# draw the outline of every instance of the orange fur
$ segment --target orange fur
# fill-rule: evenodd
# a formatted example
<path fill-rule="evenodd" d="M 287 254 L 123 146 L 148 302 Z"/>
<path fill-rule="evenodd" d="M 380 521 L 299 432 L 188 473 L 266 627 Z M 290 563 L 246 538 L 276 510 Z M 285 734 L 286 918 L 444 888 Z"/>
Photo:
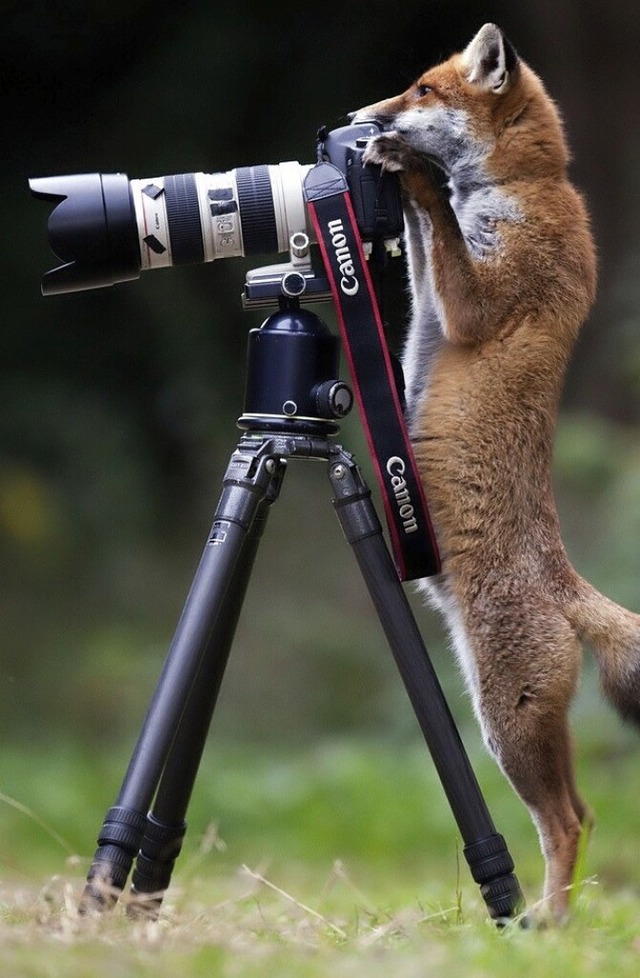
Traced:
<path fill-rule="evenodd" d="M 551 482 L 552 444 L 565 370 L 579 330 L 593 301 L 596 282 L 595 253 L 584 202 L 567 177 L 568 151 L 558 112 L 539 79 L 515 52 L 498 27 L 486 24 L 465 51 L 428 70 L 405 93 L 359 111 L 357 120 L 376 118 L 386 130 L 370 142 L 366 159 L 400 172 L 405 198 L 406 234 L 413 312 L 405 353 L 410 431 L 443 557 L 442 576 L 425 586 L 446 617 L 488 746 L 529 808 L 537 826 L 546 863 L 545 901 L 556 920 L 565 917 L 580 833 L 590 816 L 575 787 L 567 712 L 579 678 L 582 640 L 594 646 L 605 690 L 625 716 L 640 721 L 640 618 L 607 600 L 582 580 L 568 562 L 560 535 Z M 433 162 L 448 175 L 449 193 L 434 178 Z"/>

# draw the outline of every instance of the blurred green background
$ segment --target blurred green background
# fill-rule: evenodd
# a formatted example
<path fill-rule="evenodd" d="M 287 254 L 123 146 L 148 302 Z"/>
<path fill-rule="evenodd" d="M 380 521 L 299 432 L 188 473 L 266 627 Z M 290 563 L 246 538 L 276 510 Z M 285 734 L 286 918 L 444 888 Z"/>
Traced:
<path fill-rule="evenodd" d="M 484 21 L 499 22 L 562 107 L 575 158 L 572 176 L 588 197 L 600 253 L 600 294 L 570 368 L 558 438 L 555 485 L 568 548 L 578 568 L 611 596 L 640 610 L 640 293 L 638 67 L 640 8 L 635 0 L 606 4 L 597 0 L 514 2 L 436 0 L 291 2 L 123 0 L 5 0 L 1 39 L 3 148 L 0 158 L 2 329 L 0 333 L 0 739 L 8 750 L 51 750 L 60 742 L 103 756 L 135 736 L 206 537 L 241 411 L 246 334 L 261 315 L 242 313 L 239 300 L 247 264 L 239 261 L 146 273 L 140 281 L 97 292 L 43 299 L 38 288 L 41 273 L 54 264 L 46 239 L 47 206 L 30 198 L 27 177 L 90 171 L 123 171 L 134 177 L 297 159 L 312 162 L 317 127 L 340 124 L 346 111 L 403 89 L 422 68 L 464 45 Z M 233 742 L 298 744 L 350 733 L 413 740 L 416 728 L 351 554 L 339 531 L 322 467 L 292 465 L 262 547 L 214 722 L 215 736 Z M 438 621 L 415 602 L 416 612 L 459 721 L 466 726 L 469 712 Z M 603 738 L 624 736 L 607 720 L 589 669 L 577 713 L 596 719 Z M 342 440 L 371 472 L 355 414 L 343 426 Z M 399 336 L 404 310 L 402 268 L 391 271 L 391 307 Z"/>

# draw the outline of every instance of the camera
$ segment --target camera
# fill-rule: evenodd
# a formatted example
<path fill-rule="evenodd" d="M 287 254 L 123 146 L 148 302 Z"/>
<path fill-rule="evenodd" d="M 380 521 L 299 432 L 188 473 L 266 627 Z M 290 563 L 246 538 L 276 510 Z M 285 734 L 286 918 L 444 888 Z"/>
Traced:
<path fill-rule="evenodd" d="M 98 288 L 139 278 L 140 271 L 167 266 L 210 261 L 222 258 L 302 251 L 314 237 L 306 210 L 303 182 L 312 165 L 287 162 L 271 165 L 246 166 L 219 173 L 187 173 L 153 178 L 129 180 L 126 174 L 83 174 L 30 179 L 33 196 L 55 203 L 48 222 L 50 248 L 64 264 L 43 274 L 42 293 L 48 295 Z M 381 130 L 373 120 L 318 133 L 318 159 L 332 164 L 346 177 L 362 242 L 396 242 L 404 226 L 397 175 L 383 171 L 379 166 L 363 166 L 362 157 L 368 140 Z"/>

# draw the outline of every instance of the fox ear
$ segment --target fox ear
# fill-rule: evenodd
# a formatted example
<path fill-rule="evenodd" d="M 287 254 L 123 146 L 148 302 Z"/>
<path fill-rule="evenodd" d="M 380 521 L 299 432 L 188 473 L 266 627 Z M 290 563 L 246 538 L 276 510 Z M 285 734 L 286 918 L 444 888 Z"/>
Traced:
<path fill-rule="evenodd" d="M 469 44 L 462 55 L 462 64 L 468 81 L 479 86 L 486 91 L 501 93 L 507 90 L 518 63 L 518 55 L 509 41 L 499 28 L 493 24 L 485 24 Z"/>

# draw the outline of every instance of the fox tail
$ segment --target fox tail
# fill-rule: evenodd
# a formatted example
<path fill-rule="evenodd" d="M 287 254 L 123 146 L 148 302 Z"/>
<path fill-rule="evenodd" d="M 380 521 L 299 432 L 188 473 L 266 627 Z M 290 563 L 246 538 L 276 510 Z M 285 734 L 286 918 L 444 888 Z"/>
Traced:
<path fill-rule="evenodd" d="M 603 691 L 623 718 L 640 726 L 640 615 L 631 612 L 605 597 L 582 578 L 577 577 L 576 589 L 574 595 L 565 607 L 567 618 L 581 640 L 591 648 L 598 664 Z"/>

